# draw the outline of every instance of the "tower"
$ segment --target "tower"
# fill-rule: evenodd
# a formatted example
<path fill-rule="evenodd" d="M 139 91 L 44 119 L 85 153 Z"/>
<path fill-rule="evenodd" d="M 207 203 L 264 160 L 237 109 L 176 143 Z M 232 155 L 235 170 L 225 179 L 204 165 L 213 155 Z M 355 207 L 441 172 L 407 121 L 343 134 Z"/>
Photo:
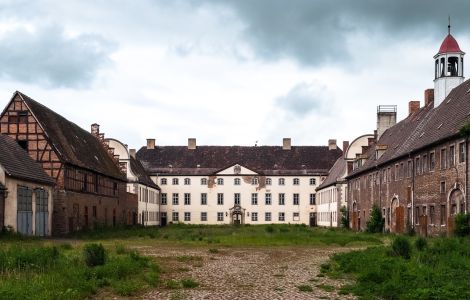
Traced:
<path fill-rule="evenodd" d="M 435 69 L 434 90 L 435 96 L 434 100 L 435 108 L 443 102 L 443 101 L 452 90 L 452 89 L 464 82 L 464 62 L 463 58 L 465 54 L 460 48 L 457 42 L 450 32 L 451 27 L 449 18 L 448 34 L 441 45 L 438 53 L 434 56 L 435 62 Z"/>

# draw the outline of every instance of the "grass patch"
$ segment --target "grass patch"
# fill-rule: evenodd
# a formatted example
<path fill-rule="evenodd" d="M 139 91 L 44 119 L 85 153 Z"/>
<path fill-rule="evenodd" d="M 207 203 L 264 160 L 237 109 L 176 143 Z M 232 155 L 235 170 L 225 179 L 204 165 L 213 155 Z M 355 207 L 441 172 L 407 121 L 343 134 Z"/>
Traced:
<path fill-rule="evenodd" d="M 409 239 L 406 243 L 400 240 L 399 245 L 371 247 L 365 250 L 336 254 L 331 259 L 328 265 L 322 268 L 322 272 L 332 277 L 343 277 L 355 279 L 354 284 L 343 286 L 340 291 L 342 294 L 352 293 L 362 298 L 375 299 L 375 298 L 390 299 L 470 299 L 470 291 L 468 287 L 468 279 L 470 275 L 470 240 L 466 238 L 431 238 L 426 240 L 426 245 L 421 241 L 413 243 Z M 414 249 L 408 249 L 408 245 L 414 245 Z"/>
<path fill-rule="evenodd" d="M 113 292 L 122 296 L 134 295 L 148 287 L 158 284 L 160 269 L 148 258 L 143 257 L 136 253 L 131 253 L 119 255 L 110 252 L 104 249 L 106 260 L 102 263 L 96 264 L 95 255 L 101 259 L 101 247 L 95 246 L 78 247 L 70 249 L 70 246 L 45 246 L 37 242 L 35 243 L 14 243 L 0 248 L 0 299 L 81 299 L 89 297 L 97 293 L 100 288 L 107 287 Z M 88 266 L 86 262 L 92 255 L 94 261 Z"/>
<path fill-rule="evenodd" d="M 323 290 L 327 292 L 331 292 L 335 290 L 335 287 L 331 285 L 323 284 L 320 284 L 316 285 L 316 287 Z"/>
<path fill-rule="evenodd" d="M 298 288 L 298 290 L 302 292 L 313 292 L 313 288 L 309 285 L 300 285 L 296 287 Z"/>
<path fill-rule="evenodd" d="M 220 252 L 218 249 L 214 248 L 210 248 L 209 251 L 209 253 L 216 254 Z"/>
<path fill-rule="evenodd" d="M 198 284 L 195 280 L 191 279 L 183 279 L 182 278 L 181 283 L 184 289 L 185 288 L 195 288 L 199 286 L 199 282 Z"/>

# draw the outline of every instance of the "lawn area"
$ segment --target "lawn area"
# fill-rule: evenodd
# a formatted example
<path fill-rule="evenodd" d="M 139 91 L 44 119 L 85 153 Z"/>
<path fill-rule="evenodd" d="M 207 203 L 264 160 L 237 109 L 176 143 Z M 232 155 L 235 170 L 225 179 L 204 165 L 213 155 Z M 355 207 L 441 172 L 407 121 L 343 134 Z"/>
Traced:
<path fill-rule="evenodd" d="M 383 237 L 379 235 L 359 233 L 346 230 L 336 229 L 314 228 L 303 225 L 275 224 L 277 225 L 246 225 L 242 226 L 226 225 L 195 225 L 175 224 L 164 228 L 150 227 L 146 228 L 140 227 L 117 228 L 119 229 L 110 228 L 94 231 L 76 233 L 74 237 L 79 239 L 94 240 L 129 240 L 136 242 L 152 243 L 150 240 L 161 243 L 195 246 L 207 246 L 207 245 L 252 247 L 281 246 L 327 246 L 331 245 L 346 246 L 356 246 L 376 244 L 382 244 Z"/>
<path fill-rule="evenodd" d="M 80 232 L 64 239 L 48 239 L 28 238 L 9 233 L 0 235 L 0 299 L 83 299 L 95 295 L 106 298 L 137 295 L 150 291 L 181 289 L 198 289 L 199 283 L 190 277 L 177 278 L 173 281 L 165 264 L 173 259 L 144 256 L 157 247 L 177 247 L 181 253 L 172 264 L 182 264 L 178 268 L 178 272 L 196 271 L 204 265 L 213 263 L 217 257 L 227 255 L 224 248 L 237 249 L 251 247 L 259 248 L 262 256 L 264 251 L 273 247 L 297 247 L 317 249 L 322 248 L 382 245 L 383 236 L 338 230 L 314 228 L 297 225 L 220 226 L 172 225 L 164 228 L 147 228 L 139 227 L 117 228 L 105 228 L 94 231 Z M 205 261 L 183 261 L 187 254 L 192 249 L 201 249 L 202 253 L 207 253 Z M 104 252 L 105 259 L 100 259 L 100 251 Z M 91 250 L 99 252 L 90 254 Z"/>
<path fill-rule="evenodd" d="M 353 279 L 354 283 L 342 287 L 340 293 L 346 294 L 351 293 L 356 295 L 363 299 L 470 299 L 470 291 L 468 287 L 468 278 L 470 278 L 470 240 L 466 238 L 415 238 L 399 237 L 389 246 L 377 246 L 362 250 L 336 254 L 332 256 L 330 262 L 322 266 L 322 272 L 332 278 L 348 278 Z"/>

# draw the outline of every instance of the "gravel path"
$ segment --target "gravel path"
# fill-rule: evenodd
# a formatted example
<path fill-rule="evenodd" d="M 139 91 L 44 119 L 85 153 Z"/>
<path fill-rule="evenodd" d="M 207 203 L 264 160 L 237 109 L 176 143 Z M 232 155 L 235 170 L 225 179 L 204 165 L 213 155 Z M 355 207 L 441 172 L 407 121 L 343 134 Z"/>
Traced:
<path fill-rule="evenodd" d="M 169 289 L 161 288 L 149 292 L 140 298 L 145 299 L 286 299 L 355 299 L 350 295 L 341 295 L 337 293 L 339 286 L 346 282 L 319 276 L 320 265 L 328 260 L 329 255 L 336 252 L 352 250 L 348 248 L 317 248 L 297 247 L 253 248 L 222 248 L 210 251 L 206 248 L 162 247 L 143 247 L 138 250 L 147 255 L 152 256 L 162 265 L 165 271 L 162 275 L 163 282 L 172 279 L 179 280 L 189 278 L 193 279 L 201 285 L 195 289 Z M 308 285 L 314 289 L 309 292 L 303 292 L 298 289 L 299 285 Z"/>

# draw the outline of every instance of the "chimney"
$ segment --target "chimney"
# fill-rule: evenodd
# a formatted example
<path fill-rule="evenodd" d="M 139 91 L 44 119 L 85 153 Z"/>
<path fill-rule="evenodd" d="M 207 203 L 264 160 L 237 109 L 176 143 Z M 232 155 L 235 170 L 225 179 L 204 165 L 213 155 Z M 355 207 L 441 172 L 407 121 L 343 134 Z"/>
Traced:
<path fill-rule="evenodd" d="M 291 150 L 291 138 L 283 138 L 283 150 Z"/>
<path fill-rule="evenodd" d="M 346 158 L 346 153 L 349 147 L 349 141 L 343 141 L 343 158 Z"/>
<path fill-rule="evenodd" d="M 397 110 L 397 106 L 395 105 L 381 105 L 377 107 L 377 141 L 378 141 L 384 132 L 389 128 L 395 125 L 396 124 Z"/>
<path fill-rule="evenodd" d="M 330 139 L 329 138 L 328 143 L 329 150 L 335 150 L 337 149 L 337 145 L 336 141 L 337 143 L 336 139 Z"/>
<path fill-rule="evenodd" d="M 191 150 L 195 150 L 196 148 L 196 138 L 188 138 L 188 149 Z"/>
<path fill-rule="evenodd" d="M 424 92 L 424 98 L 425 106 L 428 106 L 428 104 L 432 103 L 432 106 L 434 106 L 434 89 L 426 89 Z"/>
<path fill-rule="evenodd" d="M 100 125 L 96 123 L 93 123 L 91 126 L 91 134 L 95 135 L 93 136 L 98 136 L 99 134 L 99 129 Z"/>
<path fill-rule="evenodd" d="M 133 158 L 135 159 L 136 157 L 136 149 L 129 149 L 129 155 Z"/>
<path fill-rule="evenodd" d="M 409 101 L 409 115 L 414 114 L 418 112 L 420 108 L 420 101 Z"/>
<path fill-rule="evenodd" d="M 155 149 L 155 139 L 147 139 L 147 149 L 152 150 L 150 149 Z"/>

